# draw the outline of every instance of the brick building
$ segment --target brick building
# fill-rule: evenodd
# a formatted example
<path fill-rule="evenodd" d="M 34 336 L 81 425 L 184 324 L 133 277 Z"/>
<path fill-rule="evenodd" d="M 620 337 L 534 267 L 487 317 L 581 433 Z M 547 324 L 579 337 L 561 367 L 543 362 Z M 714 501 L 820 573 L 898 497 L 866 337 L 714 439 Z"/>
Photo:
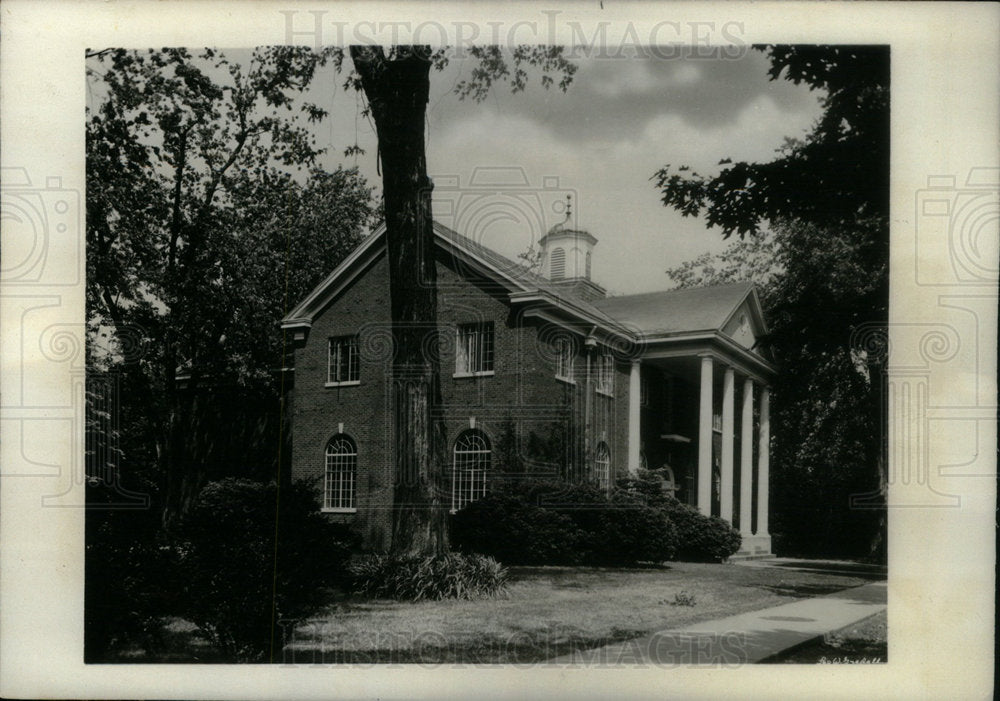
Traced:
<path fill-rule="evenodd" d="M 609 489 L 616 479 L 643 468 L 659 470 L 667 490 L 706 513 L 718 514 L 740 529 L 746 553 L 769 552 L 768 505 L 769 381 L 775 369 L 756 339 L 767 331 L 755 289 L 747 283 L 611 297 L 589 277 L 596 239 L 588 233 L 557 224 L 540 240 L 541 256 L 536 273 L 435 222 L 438 281 L 441 390 L 451 481 L 447 499 L 455 510 L 485 493 L 496 480 L 535 477 L 589 480 Z M 314 483 L 331 518 L 355 523 L 371 547 L 386 548 L 391 533 L 393 468 L 390 300 L 384 228 L 372 234 L 281 322 L 295 342 L 292 411 L 292 477 Z"/>

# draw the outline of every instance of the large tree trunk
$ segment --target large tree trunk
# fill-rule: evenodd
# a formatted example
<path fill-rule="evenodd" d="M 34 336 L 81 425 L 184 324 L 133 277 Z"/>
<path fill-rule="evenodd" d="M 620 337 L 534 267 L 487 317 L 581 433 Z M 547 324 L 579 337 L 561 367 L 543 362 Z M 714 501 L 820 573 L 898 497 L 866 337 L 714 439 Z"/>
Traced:
<path fill-rule="evenodd" d="M 393 339 L 396 350 L 393 363 L 395 466 L 394 512 L 391 551 L 400 555 L 434 555 L 448 551 L 443 450 L 443 426 L 433 409 L 441 403 L 438 359 L 436 274 L 431 211 L 431 184 L 426 173 L 424 128 L 429 89 L 430 47 L 395 47 L 395 55 L 388 59 L 380 47 L 351 46 L 351 55 L 375 122 L 382 166 Z"/>

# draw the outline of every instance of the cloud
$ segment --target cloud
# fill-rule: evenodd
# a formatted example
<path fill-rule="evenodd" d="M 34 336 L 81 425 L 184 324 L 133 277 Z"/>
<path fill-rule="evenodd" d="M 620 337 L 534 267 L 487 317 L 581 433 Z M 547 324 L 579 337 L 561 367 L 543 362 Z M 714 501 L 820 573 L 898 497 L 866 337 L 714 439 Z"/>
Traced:
<path fill-rule="evenodd" d="M 771 81 L 767 78 L 768 60 L 761 52 L 751 51 L 739 59 L 681 57 L 672 59 L 638 58 L 619 60 L 593 58 L 579 60 L 578 70 L 568 91 L 564 94 L 556 89 L 544 90 L 538 84 L 538 76 L 532 75 L 533 82 L 523 94 L 510 95 L 501 87 L 484 103 L 459 102 L 439 92 L 429 111 L 429 120 L 434 125 L 446 128 L 452 123 L 489 109 L 510 116 L 523 115 L 547 128 L 554 140 L 625 140 L 644 130 L 649 122 L 663 116 L 676 115 L 690 125 L 712 128 L 734 125 L 743 109 L 765 95 L 793 122 L 802 114 L 815 114 L 818 94 L 785 81 Z M 453 81 L 442 75 L 442 87 L 446 92 Z M 470 67 L 455 66 L 453 76 Z"/>
<path fill-rule="evenodd" d="M 537 210 L 533 224 L 502 211 L 496 217 L 478 216 L 473 231 L 463 231 L 512 258 L 527 248 L 543 231 L 562 219 L 565 191 L 572 191 L 578 224 L 592 232 L 600 241 L 595 251 L 593 276 L 614 293 L 634 293 L 669 287 L 664 271 L 704 252 L 719 252 L 726 244 L 718 231 L 708 229 L 702 219 L 683 217 L 663 205 L 650 177 L 665 164 L 688 165 L 705 174 L 717 171 L 719 159 L 769 161 L 786 136 L 801 137 L 819 115 L 818 95 L 786 81 L 768 81 L 766 56 L 753 51 L 740 60 L 677 59 L 583 60 L 569 93 L 541 90 L 535 75 L 527 91 L 514 95 L 498 85 L 483 104 L 459 100 L 450 92 L 457 79 L 471 71 L 471 63 L 456 62 L 441 73 L 432 72 L 426 134 L 429 174 L 441 185 L 434 194 L 444 196 L 445 181 L 466 189 L 476 169 L 499 167 L 521 169 L 530 187 L 546 193 L 531 206 Z M 369 124 L 359 116 L 356 96 L 340 94 L 326 98 L 335 115 L 322 138 L 336 144 L 353 142 L 356 134 L 368 152 L 357 160 L 367 178 L 381 185 L 375 166 L 376 144 Z M 446 209 L 436 206 L 435 215 L 444 222 Z M 546 191 L 544 183 L 556 181 L 558 186 Z"/>

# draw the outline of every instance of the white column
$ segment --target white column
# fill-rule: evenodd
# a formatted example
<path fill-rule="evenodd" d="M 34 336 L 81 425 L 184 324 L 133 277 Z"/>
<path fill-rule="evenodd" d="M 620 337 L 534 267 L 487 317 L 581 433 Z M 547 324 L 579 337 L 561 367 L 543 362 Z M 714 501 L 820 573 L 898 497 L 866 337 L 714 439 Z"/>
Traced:
<path fill-rule="evenodd" d="M 743 398 L 741 422 L 741 444 L 739 531 L 745 537 L 752 535 L 751 518 L 752 498 L 752 466 L 753 444 L 753 380 L 746 377 L 743 387 Z"/>
<path fill-rule="evenodd" d="M 724 374 L 722 417 L 720 504 L 720 517 L 731 524 L 733 519 L 734 475 L 734 383 L 735 379 L 733 367 L 726 367 Z"/>
<path fill-rule="evenodd" d="M 713 361 L 711 355 L 701 355 L 701 376 L 699 418 L 697 494 L 697 507 L 702 514 L 711 515 L 712 461 L 713 366 Z"/>
<path fill-rule="evenodd" d="M 641 465 L 640 451 L 641 447 L 641 409 L 640 405 L 641 391 L 641 364 L 639 360 L 632 360 L 631 367 L 629 390 L 628 433 L 628 470 L 630 474 L 636 475 Z"/>
<path fill-rule="evenodd" d="M 769 469 L 769 442 L 770 438 L 769 421 L 769 388 L 765 386 L 761 389 L 758 464 L 757 530 L 755 535 L 762 536 L 769 536 L 768 527 Z"/>

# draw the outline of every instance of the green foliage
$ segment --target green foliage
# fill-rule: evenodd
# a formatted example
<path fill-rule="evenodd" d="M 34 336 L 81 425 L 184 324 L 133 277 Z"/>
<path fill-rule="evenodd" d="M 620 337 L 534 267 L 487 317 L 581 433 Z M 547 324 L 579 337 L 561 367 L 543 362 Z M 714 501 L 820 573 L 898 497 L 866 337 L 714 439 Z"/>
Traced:
<path fill-rule="evenodd" d="M 371 554 L 360 557 L 349 565 L 356 593 L 372 598 L 418 601 L 422 600 L 494 598 L 506 593 L 507 571 L 494 558 L 475 554 L 448 553 L 440 556 L 417 557 Z"/>
<path fill-rule="evenodd" d="M 197 625 L 210 641 L 232 661 L 266 661 L 281 651 L 282 622 L 294 621 L 310 614 L 325 601 L 327 587 L 344 585 L 348 559 L 357 545 L 357 538 L 346 526 L 332 523 L 320 513 L 313 489 L 300 483 L 285 487 L 230 478 L 207 484 L 180 526 L 181 566 L 186 584 L 183 615 Z"/>

